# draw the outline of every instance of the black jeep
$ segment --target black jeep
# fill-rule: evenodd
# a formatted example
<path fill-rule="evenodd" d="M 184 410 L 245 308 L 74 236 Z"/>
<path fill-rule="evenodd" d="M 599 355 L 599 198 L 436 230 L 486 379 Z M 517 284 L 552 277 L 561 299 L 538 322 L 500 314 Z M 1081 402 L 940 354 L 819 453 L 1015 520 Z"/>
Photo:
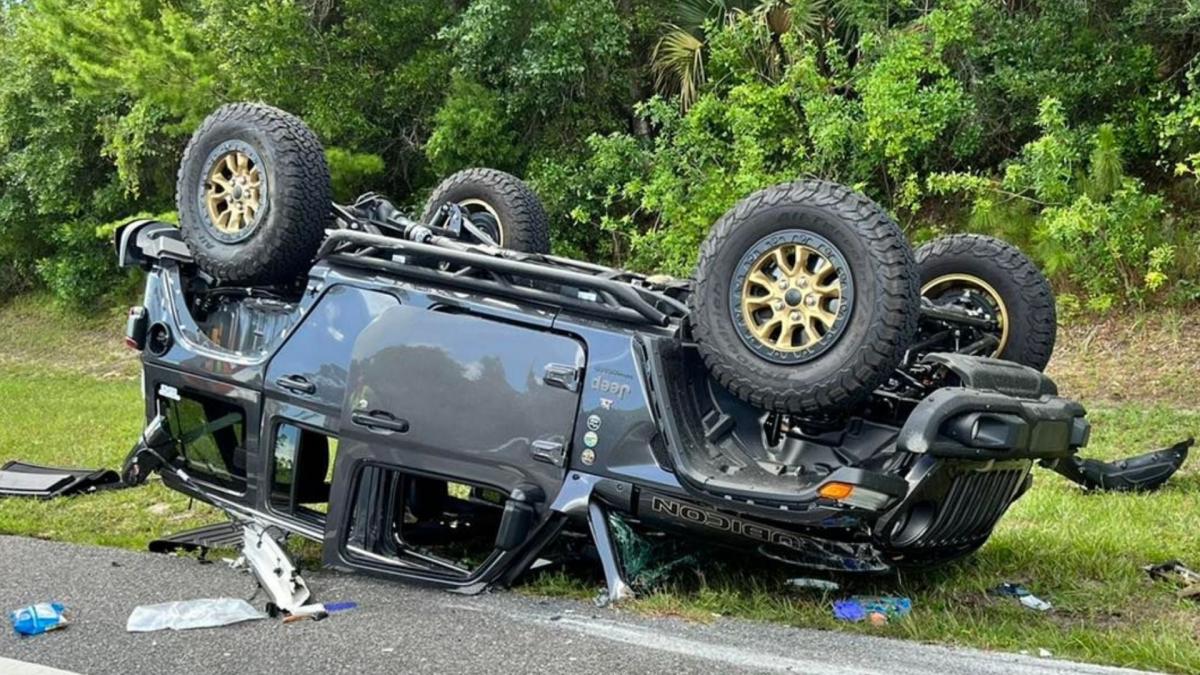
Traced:
<path fill-rule="evenodd" d="M 125 481 L 135 484 L 156 468 L 169 486 L 280 531 L 322 541 L 326 564 L 472 590 L 519 576 L 565 527 L 588 525 L 604 565 L 612 598 L 626 593 L 609 531 L 610 515 L 641 527 L 728 544 L 787 563 L 842 571 L 874 571 L 948 561 L 980 548 L 1008 507 L 1029 488 L 1035 461 L 1092 486 L 1144 487 L 1165 479 L 1182 458 L 1155 456 L 1123 469 L 1075 459 L 1090 430 L 1081 404 L 1060 397 L 1043 372 L 1055 344 L 1055 309 L 1048 282 L 1025 256 L 999 240 L 971 235 L 944 237 L 913 253 L 894 220 L 869 199 L 837 184 L 807 179 L 753 193 L 718 220 L 704 245 L 694 280 L 648 276 L 549 255 L 550 225 L 537 197 L 517 178 L 485 168 L 459 172 L 437 188 L 420 220 L 409 219 L 377 194 L 362 195 L 353 205 L 334 205 L 321 143 L 297 118 L 268 106 L 236 103 L 217 110 L 191 138 L 178 177 L 179 226 L 147 221 L 131 222 L 117 234 L 120 263 L 148 270 L 144 302 L 130 311 L 127 341 L 143 353 L 146 430 L 124 467 Z"/>

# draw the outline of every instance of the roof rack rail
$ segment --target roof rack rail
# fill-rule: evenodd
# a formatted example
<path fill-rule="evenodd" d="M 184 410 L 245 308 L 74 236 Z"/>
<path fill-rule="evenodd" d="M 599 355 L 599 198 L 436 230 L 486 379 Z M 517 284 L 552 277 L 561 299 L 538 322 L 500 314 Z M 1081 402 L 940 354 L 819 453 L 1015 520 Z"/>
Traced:
<path fill-rule="evenodd" d="M 681 318 L 687 314 L 687 305 L 666 295 L 631 283 L 641 276 L 605 267 L 547 256 L 466 243 L 439 236 L 430 238 L 433 243 L 421 243 L 388 236 L 344 229 L 328 230 L 317 257 L 336 264 L 378 270 L 392 274 L 565 307 L 581 312 L 624 321 L 666 326 L 673 317 Z M 401 262 L 375 256 L 382 251 L 455 265 L 460 267 L 453 271 L 432 266 Z M 528 282 L 545 282 L 559 287 L 554 290 L 536 287 Z M 472 271 L 482 272 L 487 276 L 471 276 Z"/>

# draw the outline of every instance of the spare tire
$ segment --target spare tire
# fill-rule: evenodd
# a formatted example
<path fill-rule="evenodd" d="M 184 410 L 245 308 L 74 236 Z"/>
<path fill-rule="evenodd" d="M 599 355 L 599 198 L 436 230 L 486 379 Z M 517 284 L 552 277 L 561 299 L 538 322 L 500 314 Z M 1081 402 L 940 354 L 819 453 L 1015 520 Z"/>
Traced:
<path fill-rule="evenodd" d="M 969 309 L 996 320 L 1000 330 L 995 334 L 999 345 L 992 356 L 1043 370 L 1052 356 L 1057 330 L 1055 301 L 1049 282 L 1036 265 L 1015 246 L 994 237 L 974 234 L 958 234 L 938 238 L 920 247 L 915 254 L 921 277 L 921 294 L 936 304 L 951 304 Z"/>
<path fill-rule="evenodd" d="M 719 219 L 702 246 L 691 303 L 692 334 L 713 377 L 737 396 L 763 409 L 807 415 L 832 412 L 865 399 L 897 367 L 914 334 L 919 314 L 917 273 L 910 247 L 897 224 L 873 201 L 843 186 L 825 181 L 808 180 L 772 187 L 749 196 Z"/>
<path fill-rule="evenodd" d="M 486 168 L 471 168 L 456 173 L 443 180 L 435 189 L 426 203 L 421 222 L 429 223 L 446 203 L 456 203 L 464 208 L 473 224 L 485 233 L 500 247 L 530 253 L 550 253 L 549 220 L 541 202 L 533 191 L 517 177 L 498 170 Z"/>
<path fill-rule="evenodd" d="M 186 147 L 179 171 L 176 196 L 182 235 L 201 269 L 227 284 L 270 284 L 290 282 L 307 271 L 324 236 L 325 229 L 331 226 L 331 181 L 322 146 L 314 133 L 298 118 L 274 107 L 256 103 L 235 103 L 220 107 L 203 122 Z"/>

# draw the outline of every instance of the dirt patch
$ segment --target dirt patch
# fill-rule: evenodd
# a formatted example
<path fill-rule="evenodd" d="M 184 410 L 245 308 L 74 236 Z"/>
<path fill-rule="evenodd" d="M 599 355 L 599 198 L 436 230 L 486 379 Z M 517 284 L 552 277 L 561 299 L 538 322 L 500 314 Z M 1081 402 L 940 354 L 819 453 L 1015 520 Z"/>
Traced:
<path fill-rule="evenodd" d="M 1197 328 L 1200 310 L 1184 310 L 1147 311 L 1135 314 L 1117 312 L 1108 317 L 1078 322 L 1060 327 L 1054 356 L 1047 370 L 1059 385 L 1061 393 L 1092 405 L 1134 402 L 1162 404 L 1200 410 L 1200 332 Z"/>

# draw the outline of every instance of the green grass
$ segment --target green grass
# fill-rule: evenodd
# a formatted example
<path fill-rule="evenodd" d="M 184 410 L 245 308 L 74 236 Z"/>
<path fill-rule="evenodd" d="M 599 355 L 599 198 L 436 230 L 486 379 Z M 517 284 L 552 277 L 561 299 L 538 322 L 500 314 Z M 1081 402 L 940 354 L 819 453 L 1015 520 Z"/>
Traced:
<path fill-rule="evenodd" d="M 708 621 L 715 615 L 744 617 L 799 625 L 1012 651 L 1048 649 L 1056 656 L 1109 664 L 1183 672 L 1200 672 L 1200 603 L 1177 599 L 1169 587 L 1149 580 L 1140 566 L 1175 558 L 1200 569 L 1200 459 L 1194 458 L 1162 491 L 1149 495 L 1087 494 L 1047 471 L 1037 469 L 1033 489 L 1006 515 L 990 542 L 969 560 L 934 571 L 863 579 L 837 578 L 844 590 L 835 595 L 790 590 L 784 581 L 805 572 L 726 558 L 675 575 L 664 589 L 627 605 L 634 611 Z M 118 348 L 120 315 L 110 314 L 83 322 L 44 308 L 35 298 L 0 308 L 0 463 L 12 459 L 64 466 L 117 467 L 139 431 L 142 417 L 134 360 Z M 154 537 L 213 520 L 218 514 L 203 506 L 189 511 L 186 499 L 154 482 L 146 487 L 51 501 L 0 500 L 0 533 L 141 549 Z M 1200 412 L 1184 408 L 1129 403 L 1090 412 L 1095 434 L 1087 455 L 1111 459 L 1171 443 L 1200 430 Z M 832 599 L 853 593 L 902 594 L 913 598 L 914 610 L 910 618 L 881 628 L 835 623 L 829 612 Z M 590 598 L 599 590 L 595 578 L 576 572 L 535 577 L 522 592 Z M 990 598 L 985 590 L 1003 581 L 1019 581 L 1056 607 L 1050 614 L 1037 614 L 1010 600 Z"/>
<path fill-rule="evenodd" d="M 69 374 L 51 374 L 13 366 L 0 367 L 0 463 L 13 459 L 54 466 L 101 468 L 117 468 L 141 430 L 141 402 L 137 380 L 121 379 L 104 380 Z M 214 511 L 204 506 L 188 511 L 186 497 L 166 489 L 156 480 L 144 488 L 117 491 L 45 501 L 0 498 L 0 533 L 27 535 L 40 538 L 143 549 L 149 541 L 161 535 L 212 521 Z"/>

